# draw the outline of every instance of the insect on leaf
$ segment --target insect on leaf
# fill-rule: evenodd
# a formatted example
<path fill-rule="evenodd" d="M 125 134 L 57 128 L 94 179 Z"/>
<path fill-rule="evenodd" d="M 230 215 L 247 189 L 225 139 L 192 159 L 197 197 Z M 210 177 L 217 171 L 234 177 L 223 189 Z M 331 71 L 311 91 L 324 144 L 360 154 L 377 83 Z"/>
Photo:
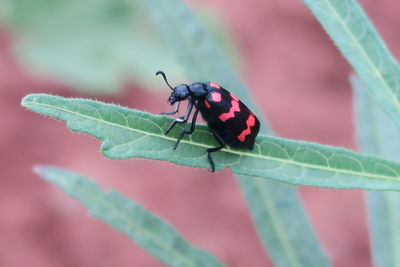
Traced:
<path fill-rule="evenodd" d="M 265 179 L 253 179 L 246 175 L 235 175 L 236 179 L 246 200 L 260 239 L 266 250 L 276 266 L 318 266 L 322 267 L 331 265 L 312 228 L 295 187 Z M 213 81 L 222 84 L 243 101 L 258 117 L 261 121 L 261 132 L 271 134 L 271 129 L 252 100 L 246 87 L 232 70 L 231 65 L 222 55 L 221 51 L 190 9 L 182 0 L 165 1 L 161 0 L 145 0 L 144 3 L 148 6 L 159 29 L 184 68 L 187 76 L 193 81 Z"/>
<path fill-rule="evenodd" d="M 96 101 L 81 99 L 70 99 L 43 94 L 33 94 L 25 97 L 22 102 L 23 106 L 35 112 L 65 121 L 69 129 L 89 134 L 103 141 L 102 151 L 107 158 L 124 159 L 135 157 L 169 161 L 181 165 L 209 168 L 206 149 L 217 146 L 217 142 L 205 125 L 198 125 L 194 134 L 184 137 L 179 147 L 174 153 L 171 148 L 175 143 L 176 139 L 182 128 L 177 127 L 168 136 L 163 133 L 170 123 L 171 119 Z M 356 188 L 374 190 L 400 190 L 400 164 L 375 157 L 364 155 L 340 148 L 316 144 L 260 135 L 256 141 L 254 150 L 243 150 L 227 147 L 214 155 L 217 169 L 221 169 L 225 166 L 230 167 L 234 173 L 273 179 L 291 184 L 333 188 Z"/>

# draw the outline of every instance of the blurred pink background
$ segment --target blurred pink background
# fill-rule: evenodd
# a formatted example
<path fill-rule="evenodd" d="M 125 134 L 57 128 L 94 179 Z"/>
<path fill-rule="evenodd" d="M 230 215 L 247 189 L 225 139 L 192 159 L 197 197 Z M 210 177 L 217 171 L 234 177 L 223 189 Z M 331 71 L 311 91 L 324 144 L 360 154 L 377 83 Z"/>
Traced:
<path fill-rule="evenodd" d="M 67 96 L 83 96 L 60 84 L 29 76 L 9 52 L 13 36 L 4 29 L 0 33 L 0 112 L 1 116 L 0 147 L 2 154 L 0 172 L 0 266 L 14 267 L 23 266 L 73 266 L 77 267 L 92 266 L 164 266 L 152 256 L 101 221 L 88 217 L 85 208 L 58 189 L 35 176 L 31 171 L 33 164 L 53 164 L 85 175 L 101 183 L 103 187 L 116 189 L 126 196 L 139 202 L 171 223 L 193 244 L 209 251 L 229 266 L 273 266 L 265 253 L 253 227 L 245 202 L 229 170 L 213 174 L 204 169 L 195 169 L 162 162 L 136 159 L 123 161 L 104 159 L 100 153 L 99 140 L 69 132 L 63 123 L 41 117 L 20 107 L 21 98 L 28 93 L 49 93 Z M 244 63 L 242 76 L 274 130 L 282 137 L 311 141 L 355 149 L 354 132 L 352 121 L 351 90 L 348 80 L 351 69 L 305 6 L 298 0 L 250 1 L 208 0 L 195 3 L 216 9 L 232 34 Z M 335 266 L 369 267 L 371 263 L 363 193 L 357 190 L 332 190 L 302 187 L 300 192 L 318 234 Z M 400 2 L 393 0 L 369 1 L 361 2 L 394 54 L 398 56 L 400 52 L 399 17 Z M 130 84 L 115 97 L 95 97 L 101 100 L 155 113 L 168 109 L 166 102 L 167 90 L 161 94 L 145 91 L 134 84 Z"/>

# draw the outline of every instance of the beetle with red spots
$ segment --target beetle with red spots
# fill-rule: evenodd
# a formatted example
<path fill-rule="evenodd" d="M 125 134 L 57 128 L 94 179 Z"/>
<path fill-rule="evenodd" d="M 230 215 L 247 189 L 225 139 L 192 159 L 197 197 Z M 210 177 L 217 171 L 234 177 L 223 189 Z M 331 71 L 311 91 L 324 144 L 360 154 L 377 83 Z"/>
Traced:
<path fill-rule="evenodd" d="M 183 123 L 187 122 L 193 110 L 194 111 L 190 128 L 182 130 L 173 148 L 175 151 L 184 135 L 194 133 L 196 121 L 199 111 L 209 128 L 218 142 L 219 146 L 207 149 L 207 154 L 210 164 L 212 173 L 215 171 L 215 165 L 213 160 L 211 154 L 220 150 L 227 145 L 236 148 L 242 148 L 252 150 L 254 145 L 255 139 L 259 131 L 260 125 L 259 121 L 253 113 L 235 96 L 216 83 L 210 82 L 205 83 L 197 82 L 190 85 L 181 84 L 173 88 L 169 83 L 164 72 L 158 71 L 155 75 L 162 75 L 166 83 L 172 92 L 168 99 L 168 103 L 175 106 L 173 111 L 160 113 L 166 115 L 172 115 L 178 113 L 180 102 L 184 100 L 188 100 L 188 106 L 184 116 L 176 118 L 171 124 L 165 133 L 167 135 L 177 123 Z"/>

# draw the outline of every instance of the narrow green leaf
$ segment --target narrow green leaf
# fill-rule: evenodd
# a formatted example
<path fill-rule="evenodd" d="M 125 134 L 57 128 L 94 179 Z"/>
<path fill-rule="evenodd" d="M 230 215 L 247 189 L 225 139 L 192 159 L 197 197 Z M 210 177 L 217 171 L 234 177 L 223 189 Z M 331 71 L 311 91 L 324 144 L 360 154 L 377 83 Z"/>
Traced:
<path fill-rule="evenodd" d="M 0 15 L 0 23 L 10 28 L 13 33 L 12 49 L 21 63 L 34 73 L 43 73 L 47 76 L 52 76 L 80 90 L 96 92 L 113 92 L 121 87 L 127 80 L 143 84 L 149 89 L 160 89 L 160 82 L 154 78 L 154 72 L 160 68 L 168 69 L 169 76 L 183 79 L 182 67 L 177 64 L 165 43 L 156 31 L 145 5 L 139 0 L 116 0 L 112 1 L 104 0 L 68 1 L 58 0 L 1 0 Z M 201 15 L 206 16 L 211 23 L 206 25 L 219 36 L 219 44 L 227 50 L 232 50 L 227 41 L 229 39 L 218 17 L 203 9 Z"/>
<path fill-rule="evenodd" d="M 185 72 L 192 81 L 211 81 L 222 84 L 241 99 L 246 105 L 253 102 L 248 93 L 246 88 L 233 72 L 226 59 L 213 41 L 208 33 L 186 5 L 180 0 L 172 0 L 168 1 L 158 0 L 146 0 L 142 2 L 148 6 L 161 32 L 169 43 L 171 48 L 175 51 L 179 60 L 185 68 Z M 264 123 L 263 127 L 267 127 Z"/>
<path fill-rule="evenodd" d="M 377 99 L 384 109 L 399 126 L 400 124 L 400 68 L 369 20 L 355 0 L 303 0 L 305 4 L 309 7 L 343 54 L 357 72 L 362 80 Z"/>
<path fill-rule="evenodd" d="M 161 66 L 168 67 L 170 74 L 183 79 L 182 70 L 168 51 L 166 45 L 156 33 L 146 8 L 139 0 L 126 1 L 122 0 L 97 0 L 75 1 L 49 0 L 1 0 L 0 22 L 8 26 L 15 36 L 12 48 L 20 62 L 32 72 L 54 77 L 72 86 L 84 91 L 110 93 L 120 89 L 127 80 L 149 85 L 148 88 L 160 88 L 154 77 L 154 72 Z"/>
<path fill-rule="evenodd" d="M 387 157 L 393 160 L 400 161 L 400 131 L 378 104 L 367 92 L 359 79 L 355 77 L 351 79 L 354 91 L 355 110 L 357 126 L 357 139 L 360 150 L 369 153 Z M 400 267 L 400 194 L 397 192 L 366 192 L 369 226 L 371 233 L 373 258 L 375 266 L 384 267 Z"/>
<path fill-rule="evenodd" d="M 80 175 L 54 167 L 46 166 L 41 166 L 34 169 L 37 174 L 51 183 L 59 187 L 71 196 L 75 198 L 88 208 L 92 216 L 104 221 L 111 225 L 115 229 L 125 234 L 151 254 L 157 258 L 162 262 L 170 266 L 180 266 L 184 267 L 193 266 L 225 266 L 211 255 L 206 252 L 195 247 L 190 244 L 172 227 L 168 223 L 136 203 L 111 190 L 107 192 L 102 191 L 98 184 Z"/>
<path fill-rule="evenodd" d="M 254 222 L 260 238 L 276 266 L 329 266 L 329 262 L 324 254 L 306 215 L 295 189 L 290 186 L 266 180 L 260 181 L 244 175 L 236 175 L 237 180 L 246 199 Z M 162 33 L 166 39 L 184 67 L 189 78 L 193 81 L 215 81 L 222 84 L 236 95 L 250 107 L 261 118 L 261 114 L 253 104 L 245 87 L 235 75 L 213 41 L 193 14 L 181 0 L 162 1 L 158 0 L 145 1 L 152 13 Z M 261 132 L 272 133 L 266 122 L 262 120 Z M 270 192 L 280 192 L 279 196 Z M 291 229 L 301 229 L 301 231 L 291 231 Z M 297 216 L 293 221 L 293 214 Z"/>
<path fill-rule="evenodd" d="M 205 125 L 198 125 L 196 132 L 182 139 L 180 146 L 175 152 L 170 151 L 182 127 L 175 127 L 171 134 L 167 136 L 162 133 L 173 119 L 95 101 L 80 99 L 70 99 L 43 94 L 33 94 L 25 97 L 22 101 L 22 105 L 33 111 L 59 119 L 67 122 L 67 127 L 74 131 L 86 133 L 104 141 L 102 145 L 102 151 L 106 157 L 120 159 L 137 157 L 169 161 L 177 164 L 198 167 L 209 167 L 206 155 L 206 149 L 217 146 L 217 142 Z M 227 165 L 235 173 L 266 178 L 270 178 L 297 185 L 306 185 L 333 188 L 354 188 L 384 190 L 400 190 L 400 164 L 386 160 L 363 155 L 344 149 L 316 144 L 260 135 L 257 139 L 254 150 L 243 150 L 227 147 L 214 155 L 217 170 Z"/>
<path fill-rule="evenodd" d="M 260 178 L 251 178 L 247 176 L 239 176 L 237 177 L 249 206 L 251 206 L 253 219 L 258 225 L 257 229 L 264 245 L 273 259 L 275 266 L 302 266 L 306 267 L 311 266 L 330 266 L 329 261 L 324 254 L 315 233 L 310 226 L 310 223 L 305 215 L 305 211 L 298 195 L 296 188 L 290 185 L 275 182 Z"/>

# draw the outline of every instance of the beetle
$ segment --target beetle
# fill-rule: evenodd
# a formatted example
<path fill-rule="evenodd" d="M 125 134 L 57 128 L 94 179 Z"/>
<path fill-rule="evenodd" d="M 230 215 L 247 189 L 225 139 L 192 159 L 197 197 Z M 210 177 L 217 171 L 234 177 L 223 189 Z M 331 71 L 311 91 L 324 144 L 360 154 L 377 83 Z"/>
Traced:
<path fill-rule="evenodd" d="M 171 123 L 165 134 L 167 135 L 177 123 L 183 123 L 187 122 L 194 108 L 194 111 L 190 128 L 184 129 L 180 134 L 172 150 L 176 150 L 182 138 L 187 134 L 191 134 L 194 132 L 197 118 L 199 111 L 206 122 L 210 130 L 218 142 L 219 146 L 207 149 L 207 156 L 211 167 L 211 171 L 215 172 L 215 164 L 212 158 L 211 154 L 220 150 L 227 145 L 236 148 L 253 149 L 255 140 L 260 128 L 260 124 L 257 118 L 246 105 L 241 102 L 238 98 L 218 84 L 211 82 L 195 82 L 190 85 L 184 84 L 177 85 L 173 88 L 169 83 L 163 71 L 157 71 L 155 75 L 162 75 L 165 82 L 172 91 L 167 101 L 172 106 L 175 104 L 174 110 L 170 112 L 162 112 L 163 115 L 173 115 L 178 113 L 181 101 L 188 100 L 188 104 L 185 115 L 177 118 Z"/>

